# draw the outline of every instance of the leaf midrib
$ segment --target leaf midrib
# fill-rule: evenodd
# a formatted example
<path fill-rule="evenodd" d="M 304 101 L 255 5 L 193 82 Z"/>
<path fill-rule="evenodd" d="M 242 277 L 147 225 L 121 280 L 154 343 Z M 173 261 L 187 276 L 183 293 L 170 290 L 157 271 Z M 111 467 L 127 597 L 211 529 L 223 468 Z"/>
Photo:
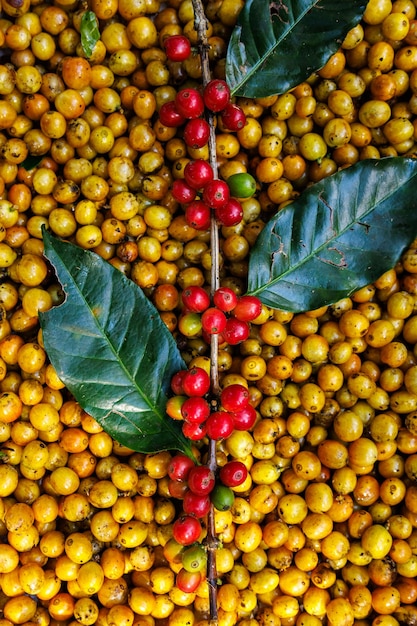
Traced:
<path fill-rule="evenodd" d="M 240 89 L 244 86 L 263 63 L 265 58 L 269 56 L 281 43 L 285 38 L 290 30 L 294 28 L 302 18 L 318 4 L 320 0 L 316 0 L 310 8 L 303 11 L 297 19 L 287 28 L 283 34 L 269 50 L 260 58 L 256 64 L 252 66 L 252 70 L 245 74 L 244 80 L 241 80 L 237 87 L 231 91 L 232 95 L 236 93 L 238 89 Z M 271 15 L 271 28 L 273 31 L 273 18 Z M 243 43 L 245 50 L 245 56 L 246 54 L 246 45 Z M 240 37 L 239 36 L 239 42 L 241 46 Z"/>

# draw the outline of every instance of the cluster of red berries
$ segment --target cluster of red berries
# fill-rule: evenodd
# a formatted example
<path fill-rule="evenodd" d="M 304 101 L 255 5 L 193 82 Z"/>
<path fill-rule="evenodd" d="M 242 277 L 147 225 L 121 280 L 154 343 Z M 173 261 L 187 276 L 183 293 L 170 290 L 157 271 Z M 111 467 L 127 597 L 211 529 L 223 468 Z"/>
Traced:
<path fill-rule="evenodd" d="M 204 88 L 203 93 L 193 88 L 185 88 L 179 91 L 174 100 L 165 103 L 160 107 L 159 115 L 161 123 L 168 127 L 178 127 L 184 125 L 183 138 L 187 146 L 196 149 L 204 147 L 209 142 L 210 130 L 209 123 L 202 117 L 206 109 L 214 113 L 219 113 L 223 128 L 234 131 L 242 129 L 246 122 L 246 118 L 241 108 L 230 102 L 230 89 L 223 79 L 213 79 Z M 172 187 L 172 193 L 175 200 L 185 206 L 185 215 L 188 224 L 198 230 L 207 230 L 210 226 L 212 210 L 220 225 L 231 226 L 236 225 L 242 220 L 243 210 L 239 201 L 231 195 L 228 184 L 223 180 L 215 179 L 212 167 L 204 159 L 197 159 L 188 163 L 184 169 L 184 178 L 175 180 Z M 180 34 L 165 39 L 165 49 L 169 60 L 183 60 L 192 52 L 188 39 Z"/>
<path fill-rule="evenodd" d="M 249 402 L 249 396 L 247 388 L 239 384 L 233 384 L 225 388 L 220 395 L 220 406 L 219 410 L 213 410 L 209 399 L 210 379 L 206 371 L 199 367 L 193 367 L 188 370 L 181 370 L 174 375 L 171 382 L 171 387 L 175 395 L 168 400 L 166 407 L 167 414 L 174 419 L 183 421 L 182 428 L 183 434 L 192 441 L 199 441 L 206 436 L 217 441 L 226 439 L 235 430 L 248 430 L 254 425 L 256 418 L 256 411 Z"/>
<path fill-rule="evenodd" d="M 167 560 L 180 566 L 175 580 L 177 587 L 185 592 L 194 592 L 205 577 L 207 554 L 203 542 L 205 531 L 202 522 L 212 506 L 219 510 L 229 510 L 234 500 L 233 488 L 246 482 L 248 470 L 242 461 L 231 460 L 214 473 L 208 465 L 197 465 L 186 455 L 178 454 L 172 458 L 168 471 L 170 495 L 182 502 L 182 514 L 173 524 L 173 535 L 163 548 Z M 249 390 L 241 384 L 232 384 L 221 391 L 218 401 L 210 398 L 211 380 L 206 370 L 196 366 L 176 373 L 171 380 L 171 389 L 174 395 L 167 402 L 166 413 L 174 419 L 181 420 L 183 434 L 192 441 L 201 441 L 205 436 L 215 441 L 226 439 L 235 430 L 249 430 L 256 421 L 256 411 L 249 401 Z M 250 331 L 250 322 L 256 319 L 262 311 L 262 304 L 257 298 L 250 296 L 239 297 L 228 286 L 217 289 L 212 298 L 201 286 L 190 286 L 182 292 L 183 309 L 179 321 L 179 331 L 187 337 L 201 334 L 209 344 L 212 334 L 218 335 L 220 344 L 227 343 L 235 345 L 248 338 Z M 207 110 L 219 115 L 221 124 L 225 129 L 237 131 L 245 125 L 246 119 L 242 110 L 230 101 L 230 91 L 225 81 L 213 78 L 202 91 L 188 87 L 179 91 L 174 100 L 163 104 L 159 112 L 160 122 L 168 127 L 183 127 L 183 139 L 188 147 L 195 149 L 203 148 L 210 140 L 210 125 L 203 115 Z M 184 206 L 187 223 L 198 230 L 208 230 L 213 213 L 220 225 L 233 226 L 242 221 L 243 209 L 236 197 L 249 197 L 249 193 L 238 194 L 232 184 L 214 178 L 213 168 L 204 159 L 196 159 L 189 162 L 184 169 L 184 178 L 173 181 L 172 192 L 174 199 Z M 192 53 L 189 40 L 180 34 L 165 39 L 165 50 L 169 60 L 182 62 Z"/>
<path fill-rule="evenodd" d="M 170 495 L 182 501 L 183 513 L 173 524 L 173 537 L 169 540 L 164 549 L 164 554 L 168 560 L 183 565 L 177 575 L 176 584 L 183 591 L 194 591 L 200 583 L 205 573 L 207 557 L 205 548 L 201 543 L 204 533 L 203 527 L 200 521 L 208 514 L 211 504 L 220 510 L 227 510 L 232 506 L 234 499 L 232 488 L 240 485 L 246 480 L 248 473 L 246 466 L 240 461 L 234 460 L 227 463 L 220 469 L 217 479 L 209 467 L 204 465 L 195 465 L 193 460 L 182 454 L 178 454 L 172 458 L 168 470 Z"/>
<path fill-rule="evenodd" d="M 183 291 L 181 297 L 184 308 L 178 321 L 179 331 L 185 336 L 190 337 L 202 333 L 203 338 L 209 343 L 211 335 L 218 334 L 219 344 L 226 343 L 230 345 L 236 345 L 247 339 L 250 333 L 250 322 L 256 319 L 262 312 L 262 304 L 256 296 L 245 295 L 238 297 L 232 289 L 224 286 L 216 290 L 213 296 L 213 303 L 205 290 L 199 286 L 190 286 Z"/>

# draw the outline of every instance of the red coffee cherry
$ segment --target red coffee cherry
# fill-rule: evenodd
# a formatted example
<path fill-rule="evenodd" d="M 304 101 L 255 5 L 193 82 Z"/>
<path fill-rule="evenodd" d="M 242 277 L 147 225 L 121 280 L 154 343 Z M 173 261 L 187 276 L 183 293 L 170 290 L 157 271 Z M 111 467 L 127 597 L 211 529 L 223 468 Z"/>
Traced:
<path fill-rule="evenodd" d="M 221 310 L 214 307 L 211 307 L 204 311 L 201 317 L 202 327 L 205 332 L 210 335 L 215 334 L 222 333 L 226 326 L 227 320 L 226 316 Z"/>
<path fill-rule="evenodd" d="M 172 195 L 176 201 L 182 204 L 186 204 L 191 202 L 195 199 L 197 191 L 191 187 L 186 183 L 184 179 L 178 179 L 173 182 L 171 189 Z"/>
<path fill-rule="evenodd" d="M 209 139 L 210 132 L 210 128 L 209 124 L 203 118 L 191 119 L 193 120 L 188 121 L 184 129 L 183 136 L 185 143 L 190 147 L 196 149 L 201 148 L 206 145 Z"/>
<path fill-rule="evenodd" d="M 198 571 L 196 572 L 189 572 L 183 568 L 176 574 L 176 586 L 184 593 L 188 593 L 190 594 L 195 592 L 200 584 L 203 578 L 202 573 Z"/>
<path fill-rule="evenodd" d="M 210 303 L 210 297 L 206 291 L 206 290 L 199 286 L 193 285 L 188 287 L 182 292 L 181 297 L 182 301 L 184 305 L 189 311 L 202 313 L 204 311 L 209 307 Z"/>
<path fill-rule="evenodd" d="M 187 205 L 185 209 L 185 217 L 188 225 L 197 230 L 207 230 L 210 228 L 211 218 L 211 210 L 209 206 L 200 200 L 194 200 Z"/>
<path fill-rule="evenodd" d="M 210 406 L 204 398 L 194 396 L 187 399 L 183 404 L 181 408 L 181 412 L 183 419 L 187 422 L 191 424 L 201 424 L 206 421 L 210 414 Z"/>
<path fill-rule="evenodd" d="M 256 421 L 257 417 L 256 411 L 253 406 L 249 404 L 244 408 L 232 414 L 234 423 L 234 428 L 237 430 L 248 430 L 253 427 Z"/>
<path fill-rule="evenodd" d="M 184 378 L 187 373 L 188 370 L 180 370 L 174 374 L 171 380 L 171 389 L 175 395 L 182 395 L 184 392 L 182 384 Z"/>
<path fill-rule="evenodd" d="M 192 119 L 200 117 L 204 111 L 204 101 L 200 93 L 196 89 L 190 88 L 186 88 L 181 90 L 177 93 L 174 101 L 177 110 L 185 119 Z"/>
<path fill-rule="evenodd" d="M 219 112 L 225 109 L 225 107 L 230 103 L 230 90 L 226 82 L 221 79 L 213 79 L 208 83 L 204 89 L 203 94 L 204 103 L 208 109 L 214 112 Z"/>
<path fill-rule="evenodd" d="M 221 440 L 226 439 L 230 436 L 233 431 L 234 427 L 234 420 L 232 414 L 228 412 L 224 411 L 219 411 L 211 413 L 211 414 L 205 423 L 208 437 L 214 440 Z"/>
<path fill-rule="evenodd" d="M 206 184 L 203 190 L 203 198 L 204 202 L 214 209 L 218 210 L 224 208 L 229 203 L 230 197 L 230 191 L 228 186 L 226 182 L 221 180 L 216 179 Z"/>
<path fill-rule="evenodd" d="M 173 536 L 176 541 L 182 545 L 189 545 L 197 541 L 201 534 L 202 529 L 199 521 L 195 517 L 188 515 L 183 515 L 174 522 L 172 529 Z"/>
<path fill-rule="evenodd" d="M 231 384 L 224 388 L 221 392 L 220 397 L 220 401 L 223 408 L 227 411 L 237 411 L 244 408 L 248 405 L 249 401 L 249 392 L 247 388 L 243 385 L 239 384 Z"/>
<path fill-rule="evenodd" d="M 237 319 L 232 317 L 227 320 L 223 335 L 226 342 L 231 345 L 236 345 L 246 340 L 249 336 L 250 332 L 250 328 L 248 323 Z"/>
<path fill-rule="evenodd" d="M 180 62 L 186 60 L 190 56 L 191 52 L 191 46 L 190 42 L 188 38 L 182 35 L 173 35 L 166 38 L 164 42 L 165 51 L 169 60 L 176 62 Z"/>
<path fill-rule="evenodd" d="M 221 287 L 217 289 L 213 295 L 213 302 L 215 306 L 224 312 L 230 312 L 236 305 L 238 301 L 238 297 L 232 289 L 228 287 Z"/>
<path fill-rule="evenodd" d="M 232 311 L 232 315 L 241 321 L 251 321 L 255 319 L 259 316 L 262 311 L 262 303 L 256 296 L 245 295 L 240 297 L 236 306 Z"/>
<path fill-rule="evenodd" d="M 205 437 L 207 431 L 205 423 L 197 424 L 192 424 L 185 421 L 182 425 L 182 431 L 185 437 L 193 441 L 199 441 Z"/>
<path fill-rule="evenodd" d="M 174 101 L 170 101 L 162 104 L 159 111 L 159 117 L 160 121 L 164 126 L 171 127 L 178 127 L 185 123 L 186 119 L 184 116 L 179 113 Z"/>
<path fill-rule="evenodd" d="M 199 367 L 193 367 L 189 370 L 187 370 L 182 382 L 184 393 L 189 396 L 203 396 L 209 391 L 210 387 L 210 378 L 206 371 Z"/>
<path fill-rule="evenodd" d="M 221 120 L 225 128 L 229 130 L 236 131 L 241 130 L 245 126 L 246 122 L 246 117 L 244 113 L 240 107 L 234 104 L 229 103 L 221 113 Z"/>
<path fill-rule="evenodd" d="M 228 202 L 223 206 L 215 208 L 215 216 L 219 223 L 224 226 L 229 227 L 234 226 L 238 224 L 242 221 L 243 215 L 243 210 L 242 206 L 238 200 L 234 198 L 230 198 Z"/>
<path fill-rule="evenodd" d="M 185 481 L 187 478 L 190 471 L 195 465 L 194 461 L 186 455 L 181 454 L 177 454 L 172 458 L 168 467 L 168 475 L 172 480 L 181 481 Z"/>
<path fill-rule="evenodd" d="M 197 190 L 202 188 L 213 180 L 213 171 L 209 163 L 201 159 L 188 162 L 184 169 L 184 179 L 189 186 Z"/>
<path fill-rule="evenodd" d="M 195 515 L 199 520 L 203 517 L 208 514 L 210 507 L 210 499 L 208 495 L 202 496 L 196 494 L 189 489 L 185 494 L 182 503 L 184 513 Z"/>
<path fill-rule="evenodd" d="M 199 496 L 205 496 L 209 494 L 213 489 L 215 485 L 215 477 L 213 473 L 208 466 L 201 465 L 193 467 L 188 475 L 188 485 L 190 490 L 195 494 Z"/>
<path fill-rule="evenodd" d="M 248 474 L 248 471 L 246 467 L 242 462 L 237 460 L 234 460 L 227 463 L 220 469 L 219 476 L 221 481 L 224 485 L 232 488 L 240 485 L 245 482 Z"/>

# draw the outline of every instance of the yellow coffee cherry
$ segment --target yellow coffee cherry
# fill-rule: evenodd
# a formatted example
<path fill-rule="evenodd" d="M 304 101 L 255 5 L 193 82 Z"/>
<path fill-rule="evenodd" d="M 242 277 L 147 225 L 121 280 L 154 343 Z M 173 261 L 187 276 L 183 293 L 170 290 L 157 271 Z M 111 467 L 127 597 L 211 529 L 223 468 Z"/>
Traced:
<path fill-rule="evenodd" d="M 87 563 L 91 558 L 93 554 L 93 547 L 89 538 L 82 533 L 72 533 L 65 539 L 65 554 L 74 562 L 80 564 Z"/>
<path fill-rule="evenodd" d="M 98 592 L 104 581 L 104 573 L 100 564 L 93 561 L 82 564 L 78 571 L 76 580 L 82 591 L 90 595 Z"/>
<path fill-rule="evenodd" d="M 364 550 L 365 550 L 371 554 L 372 558 L 384 558 L 390 551 L 392 544 L 392 537 L 388 531 L 386 530 L 384 526 L 378 524 L 374 524 L 365 530 L 361 538 L 361 544 Z"/>
<path fill-rule="evenodd" d="M 247 522 L 247 523 L 239 525 L 236 530 L 234 541 L 237 548 L 243 552 L 247 553 L 251 552 L 258 547 L 262 539 L 262 530 L 258 523 L 252 522 Z"/>

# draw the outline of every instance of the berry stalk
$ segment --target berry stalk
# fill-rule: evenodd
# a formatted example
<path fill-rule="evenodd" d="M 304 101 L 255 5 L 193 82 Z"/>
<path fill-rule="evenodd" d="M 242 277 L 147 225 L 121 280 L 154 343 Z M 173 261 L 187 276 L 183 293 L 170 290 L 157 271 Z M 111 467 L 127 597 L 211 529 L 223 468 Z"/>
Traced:
<path fill-rule="evenodd" d="M 215 533 L 214 512 L 214 507 L 211 503 L 207 519 L 208 523 L 207 534 L 207 577 L 209 589 L 210 621 L 211 626 L 217 626 L 218 622 L 217 599 L 217 583 L 216 550 L 218 546 L 218 540 Z M 192 0 L 195 19 L 195 28 L 198 34 L 198 47 L 201 60 L 203 88 L 210 82 L 211 78 L 208 53 L 209 46 L 206 35 L 207 29 L 207 20 L 203 5 L 201 0 Z M 219 228 L 214 214 L 212 214 L 210 228 L 211 254 L 212 258 L 211 273 L 211 296 L 220 286 L 219 237 Z M 219 393 L 218 352 L 218 334 L 212 334 L 210 340 L 210 357 L 211 361 L 210 372 L 211 386 L 214 396 L 217 397 Z M 216 153 L 216 141 L 214 119 L 214 113 L 206 109 L 206 120 L 209 125 L 209 160 L 215 180 L 218 178 L 218 173 Z M 216 471 L 216 440 L 209 439 L 208 466 L 214 475 Z"/>

